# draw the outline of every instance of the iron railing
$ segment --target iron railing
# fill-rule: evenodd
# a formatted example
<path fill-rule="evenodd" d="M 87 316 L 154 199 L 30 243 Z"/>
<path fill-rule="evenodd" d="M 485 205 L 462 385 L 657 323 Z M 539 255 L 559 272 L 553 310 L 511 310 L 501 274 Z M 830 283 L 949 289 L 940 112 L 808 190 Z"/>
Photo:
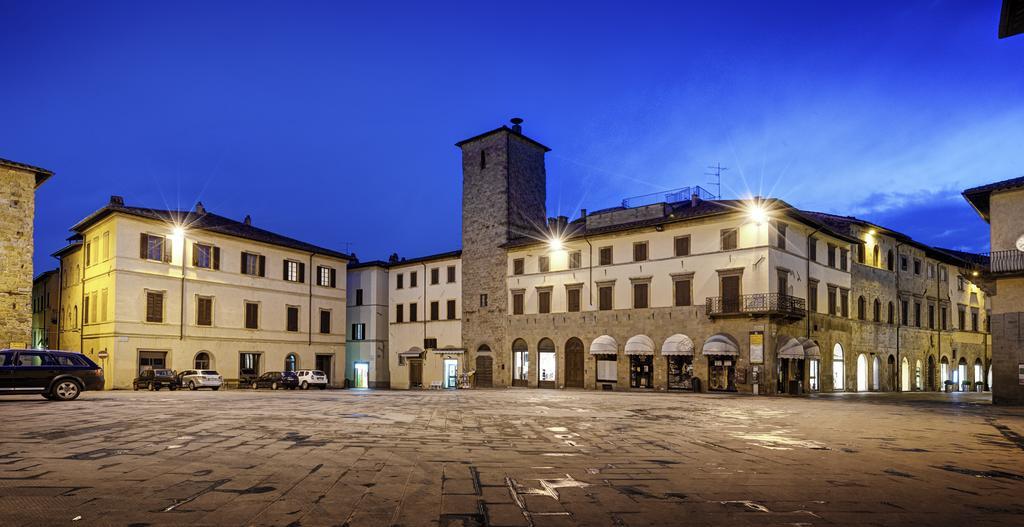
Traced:
<path fill-rule="evenodd" d="M 1001 273 L 1020 272 L 1024 271 L 1024 252 L 1016 250 L 1007 250 L 980 254 L 987 262 L 987 268 L 990 273 Z"/>
<path fill-rule="evenodd" d="M 712 317 L 750 314 L 771 315 L 781 315 L 789 317 L 803 318 L 806 314 L 806 303 L 804 299 L 780 293 L 761 293 L 727 297 L 707 297 L 706 302 L 706 313 Z"/>

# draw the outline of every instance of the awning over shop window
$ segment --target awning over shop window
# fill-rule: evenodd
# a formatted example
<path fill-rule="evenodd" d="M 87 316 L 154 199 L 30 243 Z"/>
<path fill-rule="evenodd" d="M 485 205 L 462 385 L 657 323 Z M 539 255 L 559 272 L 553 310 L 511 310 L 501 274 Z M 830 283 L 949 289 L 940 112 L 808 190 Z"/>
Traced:
<path fill-rule="evenodd" d="M 596 338 L 590 345 L 590 354 L 617 354 L 618 350 L 617 343 L 611 336 L 603 335 Z"/>
<path fill-rule="evenodd" d="M 820 360 L 821 358 L 821 354 L 819 346 L 814 340 L 803 337 L 798 339 L 804 349 L 805 358 Z"/>
<path fill-rule="evenodd" d="M 652 339 L 645 335 L 636 335 L 628 339 L 624 347 L 624 353 L 627 355 L 653 355 L 655 345 Z"/>
<path fill-rule="evenodd" d="M 805 359 L 805 351 L 803 345 L 795 338 L 788 338 L 780 345 L 777 351 L 778 358 L 783 359 Z"/>
<path fill-rule="evenodd" d="M 661 350 L 662 355 L 670 356 L 671 355 L 681 355 L 690 356 L 694 355 L 694 344 L 691 338 L 682 334 L 674 334 L 666 339 Z"/>
<path fill-rule="evenodd" d="M 423 352 L 423 350 L 417 347 L 413 347 L 406 351 L 399 352 L 399 357 L 412 358 L 417 358 L 421 356 Z"/>
<path fill-rule="evenodd" d="M 719 333 L 708 338 L 704 343 L 702 350 L 702 355 L 718 355 L 739 356 L 739 348 L 735 341 L 728 335 Z"/>
<path fill-rule="evenodd" d="M 433 353 L 440 354 L 464 354 L 466 349 L 460 348 L 439 348 L 431 350 Z"/>

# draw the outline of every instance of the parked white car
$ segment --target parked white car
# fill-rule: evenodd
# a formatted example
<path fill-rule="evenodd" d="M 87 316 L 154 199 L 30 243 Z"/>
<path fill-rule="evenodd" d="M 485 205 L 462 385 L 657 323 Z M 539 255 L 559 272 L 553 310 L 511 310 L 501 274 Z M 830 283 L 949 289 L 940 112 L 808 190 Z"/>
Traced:
<path fill-rule="evenodd" d="M 223 383 L 223 378 L 216 370 L 185 370 L 179 374 L 179 385 L 190 390 L 196 390 L 202 388 L 209 388 L 215 391 L 219 389 Z"/>
<path fill-rule="evenodd" d="M 325 390 L 328 384 L 328 379 L 325 373 L 319 370 L 300 370 L 296 372 L 299 379 L 299 387 L 304 390 L 314 387 L 318 387 Z"/>

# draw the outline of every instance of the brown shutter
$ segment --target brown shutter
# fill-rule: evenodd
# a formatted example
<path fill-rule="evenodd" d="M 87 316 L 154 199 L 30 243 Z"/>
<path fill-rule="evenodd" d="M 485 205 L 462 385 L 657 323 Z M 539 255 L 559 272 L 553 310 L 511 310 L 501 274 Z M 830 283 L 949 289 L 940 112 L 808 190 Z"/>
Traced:
<path fill-rule="evenodd" d="M 240 272 L 243 274 L 247 273 L 246 272 L 246 263 L 247 257 L 246 259 L 247 253 L 242 251 L 241 255 L 241 259 Z"/>
<path fill-rule="evenodd" d="M 194 242 L 193 246 L 192 255 L 192 266 L 197 268 L 198 264 L 198 244 Z"/>
<path fill-rule="evenodd" d="M 330 270 L 330 287 L 335 289 L 336 285 L 336 269 L 332 268 Z"/>
<path fill-rule="evenodd" d="M 266 260 L 264 255 L 260 255 L 259 258 L 259 270 L 258 268 L 259 273 L 258 273 L 260 277 L 264 277 L 265 275 L 265 262 Z"/>
<path fill-rule="evenodd" d="M 288 274 L 288 264 L 289 264 L 288 260 L 282 260 L 282 278 L 287 281 L 289 277 Z"/>
<path fill-rule="evenodd" d="M 148 235 L 145 233 L 140 233 L 140 258 L 146 260 L 148 255 Z"/>
<path fill-rule="evenodd" d="M 301 262 L 299 264 L 299 273 L 298 271 L 299 282 L 305 283 L 305 264 Z"/>
<path fill-rule="evenodd" d="M 162 244 L 161 242 L 162 251 L 162 258 L 163 262 L 169 262 L 171 261 L 173 245 L 168 243 L 167 238 L 162 238 Z"/>
<path fill-rule="evenodd" d="M 213 270 L 220 270 L 220 247 L 213 247 L 212 252 L 213 250 Z"/>

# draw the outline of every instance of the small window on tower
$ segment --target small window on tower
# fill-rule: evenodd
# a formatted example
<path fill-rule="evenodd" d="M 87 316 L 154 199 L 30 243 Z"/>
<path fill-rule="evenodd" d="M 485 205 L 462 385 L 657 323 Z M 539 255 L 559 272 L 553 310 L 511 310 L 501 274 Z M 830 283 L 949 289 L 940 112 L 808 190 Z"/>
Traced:
<path fill-rule="evenodd" d="M 481 170 L 486 168 L 486 155 L 485 151 L 481 150 L 480 155 L 480 168 Z"/>

